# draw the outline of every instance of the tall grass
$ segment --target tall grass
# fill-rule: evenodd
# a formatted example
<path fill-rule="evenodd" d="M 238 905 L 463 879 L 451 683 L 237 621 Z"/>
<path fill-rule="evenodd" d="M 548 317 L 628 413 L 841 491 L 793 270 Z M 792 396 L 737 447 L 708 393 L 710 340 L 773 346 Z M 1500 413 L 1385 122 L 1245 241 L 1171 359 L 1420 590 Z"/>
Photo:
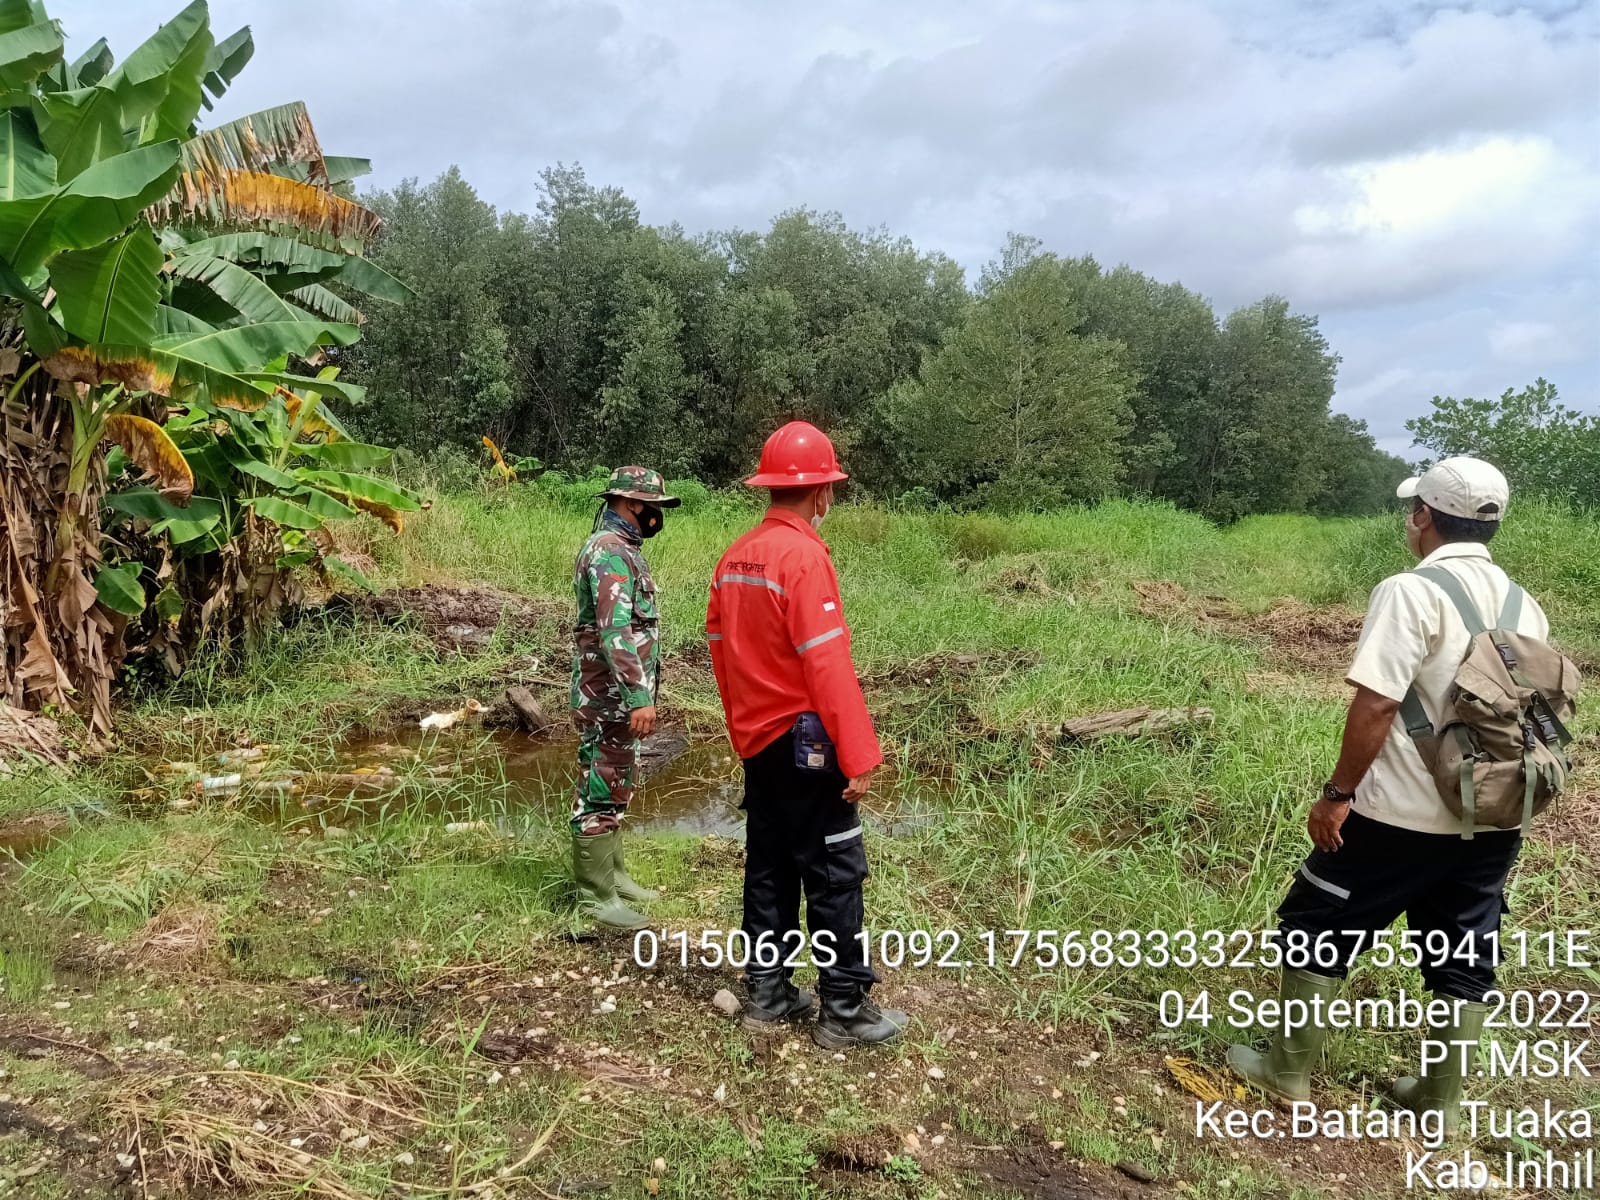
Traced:
<path fill-rule="evenodd" d="M 1340 603 L 1360 607 L 1379 580 L 1409 566 L 1400 514 L 1338 521 L 1299 516 L 1258 516 L 1224 529 L 1167 505 L 1120 500 L 1043 515 L 901 514 L 870 507 L 838 506 L 823 528 L 844 586 L 845 603 L 865 656 L 927 652 L 959 644 L 980 644 L 998 605 L 982 587 L 1013 571 L 1044 583 L 1041 608 L 1076 608 L 1108 602 L 1134 580 L 1163 579 L 1255 609 L 1286 596 L 1314 605 Z M 443 498 L 401 539 L 381 546 L 380 577 L 390 583 L 485 582 L 516 591 L 565 597 L 570 591 L 573 553 L 591 527 L 594 510 L 552 500 L 533 489 L 504 490 Z M 1600 520 L 1590 514 L 1534 500 L 1515 506 L 1492 548 L 1498 560 L 1547 607 L 1563 642 L 1600 661 Z M 759 509 L 745 503 L 711 502 L 668 514 L 665 531 L 644 547 L 662 591 L 668 646 L 699 638 L 710 570 L 728 543 L 759 519 Z M 1005 640 L 1026 645 L 1013 627 Z"/>

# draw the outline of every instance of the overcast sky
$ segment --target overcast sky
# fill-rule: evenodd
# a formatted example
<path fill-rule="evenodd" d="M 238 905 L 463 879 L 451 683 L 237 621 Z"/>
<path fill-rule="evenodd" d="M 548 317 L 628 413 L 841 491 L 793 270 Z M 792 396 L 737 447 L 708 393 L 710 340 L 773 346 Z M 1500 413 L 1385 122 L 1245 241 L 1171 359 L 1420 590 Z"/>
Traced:
<path fill-rule="evenodd" d="M 649 221 L 700 229 L 763 226 L 779 211 L 801 205 L 839 211 L 853 226 L 881 225 L 955 257 L 975 276 L 1012 230 L 1034 234 L 1061 254 L 1091 254 L 1203 292 L 1222 312 L 1271 292 L 1318 316 L 1342 362 L 1335 408 L 1366 419 L 1387 449 L 1408 452 L 1404 420 L 1426 410 L 1432 394 L 1493 395 L 1544 374 L 1572 405 L 1600 412 L 1600 5 L 1543 0 L 1448 7 L 1397 0 L 1247 0 L 1148 4 L 1129 0 L 598 0 L 563 3 L 540 0 L 212 0 L 214 31 L 253 26 L 258 54 L 218 112 L 224 118 L 295 98 L 307 102 L 327 151 L 372 157 L 377 184 L 432 177 L 453 164 L 498 208 L 532 210 L 539 169 L 558 160 L 582 163 L 592 181 L 623 186 Z M 78 52 L 103 33 L 122 58 L 183 0 L 50 0 Z"/>

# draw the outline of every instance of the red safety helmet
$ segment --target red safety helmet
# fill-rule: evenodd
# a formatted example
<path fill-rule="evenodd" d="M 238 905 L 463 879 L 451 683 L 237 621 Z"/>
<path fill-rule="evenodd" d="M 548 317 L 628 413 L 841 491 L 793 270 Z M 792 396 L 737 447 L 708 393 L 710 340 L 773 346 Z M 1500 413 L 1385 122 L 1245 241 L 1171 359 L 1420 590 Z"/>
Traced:
<path fill-rule="evenodd" d="M 758 472 L 744 481 L 747 486 L 772 488 L 805 487 L 846 480 L 849 476 L 841 470 L 832 444 L 828 437 L 810 423 L 796 420 L 781 426 L 766 441 L 763 447 Z"/>

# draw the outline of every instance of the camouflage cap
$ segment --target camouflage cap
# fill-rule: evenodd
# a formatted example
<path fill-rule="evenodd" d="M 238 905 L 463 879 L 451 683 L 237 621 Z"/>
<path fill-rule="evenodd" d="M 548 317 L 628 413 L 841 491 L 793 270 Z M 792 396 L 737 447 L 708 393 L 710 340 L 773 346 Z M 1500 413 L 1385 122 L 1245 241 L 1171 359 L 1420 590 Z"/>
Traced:
<path fill-rule="evenodd" d="M 597 495 L 604 497 L 625 497 L 639 500 L 664 508 L 677 507 L 681 502 L 680 498 L 668 495 L 661 474 L 651 469 L 635 465 L 616 468 L 610 475 L 606 489 Z"/>

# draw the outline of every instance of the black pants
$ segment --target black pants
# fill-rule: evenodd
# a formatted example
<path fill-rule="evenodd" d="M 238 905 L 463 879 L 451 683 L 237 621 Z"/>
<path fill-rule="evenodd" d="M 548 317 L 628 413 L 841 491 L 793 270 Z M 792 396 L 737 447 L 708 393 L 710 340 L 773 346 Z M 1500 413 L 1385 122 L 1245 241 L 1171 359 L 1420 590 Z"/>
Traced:
<path fill-rule="evenodd" d="M 1343 847 L 1335 853 L 1312 850 L 1278 911 L 1281 937 L 1289 947 L 1293 930 L 1338 946 L 1337 963 L 1312 961 L 1292 964 L 1325 976 L 1345 977 L 1352 954 L 1373 944 L 1359 938 L 1388 928 L 1401 913 L 1424 946 L 1420 966 L 1426 985 L 1436 994 L 1477 1002 L 1495 985 L 1498 952 L 1491 938 L 1500 929 L 1506 879 L 1522 845 L 1519 832 L 1480 833 L 1472 839 L 1406 830 L 1351 813 L 1342 827 Z"/>
<path fill-rule="evenodd" d="M 864 920 L 863 884 L 868 874 L 859 810 L 841 797 L 847 781 L 840 770 L 806 771 L 795 767 L 792 735 L 787 731 L 753 757 L 744 759 L 747 830 L 743 928 L 754 946 L 764 933 L 786 959 L 798 949 L 800 962 L 818 961 L 820 989 L 828 995 L 869 988 L 876 980 L 857 938 Z M 811 941 L 801 946 L 799 909 L 802 887 L 806 898 L 806 921 Z M 789 967 L 751 964 L 746 974 L 792 973 Z M 833 966 L 823 962 L 829 952 L 837 957 Z"/>

